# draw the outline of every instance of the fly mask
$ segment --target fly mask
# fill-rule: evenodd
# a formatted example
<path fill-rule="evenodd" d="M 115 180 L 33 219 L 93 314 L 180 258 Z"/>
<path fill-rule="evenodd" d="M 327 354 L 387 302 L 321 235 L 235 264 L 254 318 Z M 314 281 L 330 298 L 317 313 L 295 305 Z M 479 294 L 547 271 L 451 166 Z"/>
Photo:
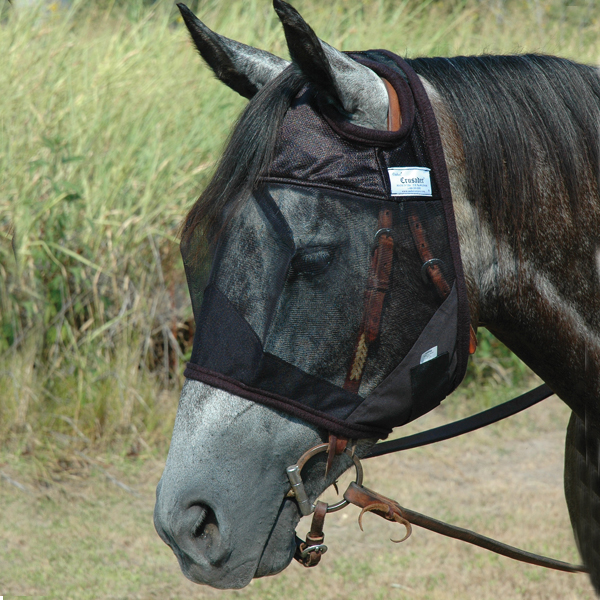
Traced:
<path fill-rule="evenodd" d="M 208 286 L 201 290 L 196 235 L 181 247 L 196 321 L 193 353 L 184 375 L 299 417 L 334 434 L 351 438 L 386 437 L 393 428 L 416 418 L 437 406 L 464 378 L 469 350 L 470 320 L 449 182 L 440 137 L 432 108 L 419 78 L 404 60 L 385 50 L 349 54 L 388 82 L 398 99 L 402 123 L 395 131 L 381 131 L 355 126 L 307 85 L 299 92 L 283 119 L 270 167 L 242 208 L 229 219 L 212 247 L 212 265 Z"/>

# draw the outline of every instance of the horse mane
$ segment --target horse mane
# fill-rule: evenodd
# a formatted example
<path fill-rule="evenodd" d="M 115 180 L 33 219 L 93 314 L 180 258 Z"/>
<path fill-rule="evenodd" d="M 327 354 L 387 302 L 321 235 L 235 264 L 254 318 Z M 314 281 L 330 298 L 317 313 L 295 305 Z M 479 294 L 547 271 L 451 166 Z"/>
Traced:
<path fill-rule="evenodd" d="M 600 78 L 595 68 L 549 55 L 525 55 L 503 56 L 484 55 L 452 58 L 416 58 L 408 61 L 416 72 L 430 82 L 440 94 L 456 123 L 463 145 L 466 164 L 467 188 L 469 197 L 485 215 L 497 240 L 501 237 L 510 240 L 520 256 L 523 236 L 531 235 L 530 242 L 536 242 L 538 219 L 556 219 L 557 226 L 565 218 L 578 222 L 578 209 L 585 198 L 598 193 L 600 102 Z M 571 214 L 540 214 L 540 207 L 548 207 L 542 196 L 554 193 L 567 197 L 568 203 L 557 199 L 553 206 Z"/>
<path fill-rule="evenodd" d="M 277 77 L 260 89 L 243 111 L 234 127 L 211 180 L 185 218 L 181 230 L 182 245 L 187 244 L 198 226 L 211 238 L 218 234 L 226 223 L 251 194 L 256 184 L 267 171 L 272 159 L 278 133 L 286 113 L 296 95 L 306 83 L 306 79 L 292 67 L 288 67 Z"/>

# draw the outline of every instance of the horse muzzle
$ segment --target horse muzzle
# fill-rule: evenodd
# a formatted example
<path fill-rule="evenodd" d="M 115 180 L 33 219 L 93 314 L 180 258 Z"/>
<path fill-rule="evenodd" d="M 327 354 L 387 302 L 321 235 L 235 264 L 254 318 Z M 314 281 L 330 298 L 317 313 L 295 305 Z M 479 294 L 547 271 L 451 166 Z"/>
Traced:
<path fill-rule="evenodd" d="M 245 526 L 246 518 L 239 524 L 237 518 L 229 519 L 219 510 L 197 501 L 184 508 L 166 509 L 161 502 L 159 485 L 154 516 L 155 528 L 161 538 L 173 551 L 185 576 L 195 583 L 222 589 L 238 589 L 246 586 L 252 578 L 274 574 L 284 569 L 292 559 L 295 548 L 294 526 L 298 519 L 298 512 L 293 501 L 287 499 L 277 515 L 275 524 L 265 529 L 263 521 L 254 528 Z"/>
<path fill-rule="evenodd" d="M 183 389 L 166 466 L 157 488 L 154 521 L 157 532 L 178 558 L 183 573 L 192 581 L 223 589 L 242 588 L 254 578 L 279 572 L 289 564 L 295 551 L 295 529 L 300 517 L 296 501 L 285 497 L 290 488 L 284 469 L 297 459 L 300 440 L 308 439 L 308 443 L 319 442 L 318 434 L 302 423 L 283 418 L 274 411 L 197 382 L 188 382 Z"/>

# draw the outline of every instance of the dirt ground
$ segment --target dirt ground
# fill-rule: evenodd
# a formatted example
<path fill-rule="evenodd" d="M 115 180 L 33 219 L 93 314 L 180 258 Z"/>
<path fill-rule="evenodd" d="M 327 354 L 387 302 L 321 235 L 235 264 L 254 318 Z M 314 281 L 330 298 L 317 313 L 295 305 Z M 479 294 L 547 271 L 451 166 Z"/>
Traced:
<path fill-rule="evenodd" d="M 318 568 L 307 570 L 295 564 L 277 576 L 255 581 L 242 591 L 221 592 L 191 584 L 181 575 L 175 557 L 154 532 L 152 521 L 154 489 L 163 468 L 163 460 L 93 457 L 92 464 L 83 461 L 61 476 L 42 484 L 35 458 L 0 454 L 0 592 L 6 600 L 15 596 L 41 596 L 64 599 L 155 598 L 168 599 L 229 597 L 271 599 L 456 599 L 594 599 L 594 594 L 585 575 L 565 574 L 528 566 L 414 527 L 411 539 L 397 546 L 388 540 L 401 531 L 371 515 L 364 516 L 365 534 L 356 525 L 357 510 L 352 507 L 329 517 L 325 527 L 329 551 Z M 563 446 L 569 410 L 555 397 L 509 421 L 443 444 L 365 462 L 365 484 L 415 510 L 485 534 L 522 548 L 578 563 L 562 488 Z M 440 409 L 402 431 L 406 434 L 449 421 L 448 410 Z M 297 531 L 303 536 L 308 526 L 304 520 Z M 115 481 L 127 485 L 130 491 L 116 485 Z M 21 482 L 25 491 L 13 485 Z"/>

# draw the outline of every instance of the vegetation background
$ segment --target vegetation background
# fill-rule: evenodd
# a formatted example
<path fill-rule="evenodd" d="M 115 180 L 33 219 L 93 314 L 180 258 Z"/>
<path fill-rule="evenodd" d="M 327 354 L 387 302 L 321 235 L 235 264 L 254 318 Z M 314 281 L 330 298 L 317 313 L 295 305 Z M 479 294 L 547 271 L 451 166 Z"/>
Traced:
<path fill-rule="evenodd" d="M 101 455 L 119 461 L 165 460 L 184 364 L 190 352 L 193 323 L 176 236 L 182 218 L 209 178 L 232 125 L 246 101 L 215 80 L 196 55 L 172 2 L 133 0 L 0 1 L 0 368 L 0 465 L 12 466 L 11 476 L 0 470 L 5 482 L 19 482 L 16 472 L 35 490 L 88 474 Z M 342 50 L 384 47 L 406 56 L 541 51 L 596 64 L 599 58 L 600 20 L 595 0 L 573 4 L 564 0 L 332 0 L 296 0 L 294 4 L 322 38 Z M 484 331 L 461 392 L 446 402 L 445 416 L 460 416 L 489 405 L 525 384 L 532 374 L 501 344 Z M 189 0 L 189 4 L 210 27 L 227 36 L 287 57 L 284 36 L 269 0 Z"/>
<path fill-rule="evenodd" d="M 119 447 L 140 436 L 150 445 L 164 449 L 169 435 L 184 363 L 190 352 L 193 324 L 176 235 L 184 214 L 209 179 L 232 124 L 246 102 L 214 79 L 193 51 L 175 6 L 169 1 L 111 0 L 47 2 L 32 0 L 1 1 L 0 24 L 0 270 L 0 439 L 15 449 L 52 447 L 57 433 L 99 447 Z M 303 0 L 296 5 L 323 38 L 342 50 L 383 47 L 408 56 L 541 50 L 595 63 L 597 59 L 598 22 L 594 2 L 574 6 L 558 0 L 546 2 L 515 0 L 402 0 L 336 0 L 326 3 Z M 193 0 L 193 7 L 211 27 L 227 36 L 287 57 L 283 33 L 269 0 Z M 482 331 L 479 348 L 466 381 L 516 383 L 527 371 L 502 345 Z"/>

